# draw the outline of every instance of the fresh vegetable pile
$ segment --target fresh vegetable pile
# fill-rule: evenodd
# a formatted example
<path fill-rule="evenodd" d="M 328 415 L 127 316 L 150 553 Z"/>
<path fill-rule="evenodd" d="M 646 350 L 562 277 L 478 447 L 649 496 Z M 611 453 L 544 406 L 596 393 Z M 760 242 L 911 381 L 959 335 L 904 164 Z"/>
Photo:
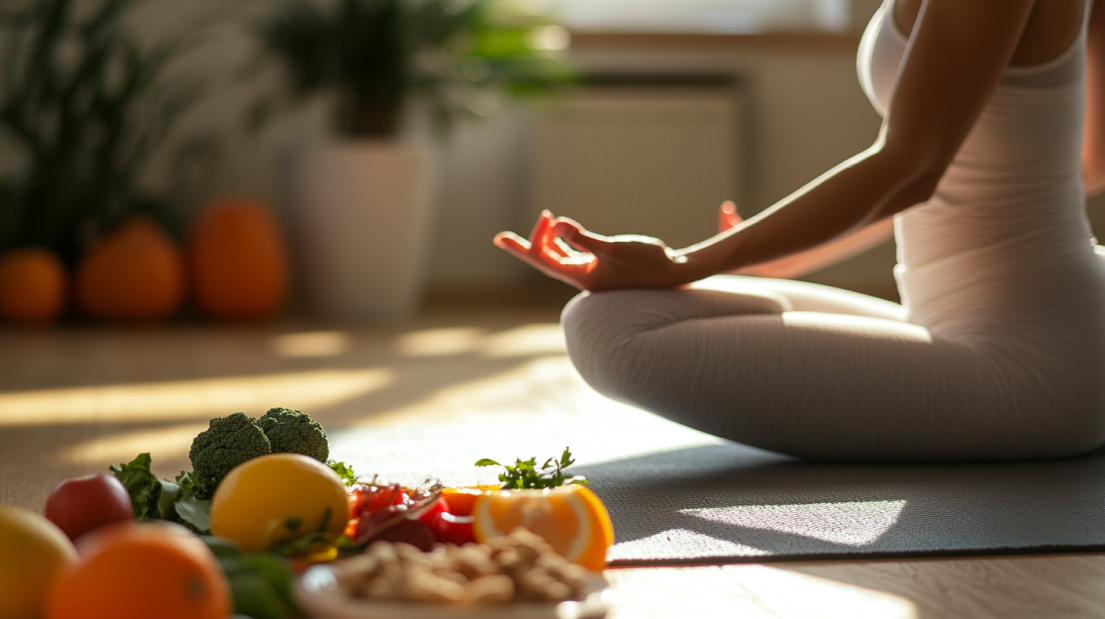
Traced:
<path fill-rule="evenodd" d="M 286 619 L 301 616 L 291 592 L 295 573 L 315 563 L 339 560 L 342 583 L 353 597 L 464 604 L 566 599 L 580 594 L 584 574 L 602 570 L 613 533 L 607 513 L 584 479 L 565 472 L 574 462 L 569 449 L 538 466 L 536 457 L 506 465 L 484 458 L 474 466 L 501 466 L 500 485 L 447 488 L 429 481 L 421 488 L 357 478 L 349 464 L 331 461 L 327 436 L 322 426 L 300 411 L 275 407 L 256 420 L 241 412 L 214 419 L 194 440 L 188 454 L 193 468 L 171 479 L 160 479 L 151 471 L 152 456 L 146 452 L 106 473 L 61 482 L 48 499 L 43 516 L 0 506 L 0 539 L 39 539 L 34 579 L 88 588 L 88 604 L 106 606 L 113 617 L 128 619 L 136 587 L 168 599 L 178 594 L 204 603 L 188 611 L 195 617 L 223 617 L 228 611 L 257 619 Z M 26 616 L 60 617 L 71 611 L 67 594 L 19 586 L 16 576 L 0 580 L 0 607 L 19 602 Z M 102 574 L 122 570 L 142 556 L 157 557 L 166 569 L 136 571 L 126 588 L 103 581 Z M 424 595 L 418 592 L 441 580 L 452 582 L 450 595 Z M 25 558 L 0 547 L 0 565 L 28 564 Z M 129 596 L 126 601 L 113 602 L 112 595 Z M 185 591 L 204 582 L 202 591 Z M 137 605 L 135 617 L 148 610 Z"/>

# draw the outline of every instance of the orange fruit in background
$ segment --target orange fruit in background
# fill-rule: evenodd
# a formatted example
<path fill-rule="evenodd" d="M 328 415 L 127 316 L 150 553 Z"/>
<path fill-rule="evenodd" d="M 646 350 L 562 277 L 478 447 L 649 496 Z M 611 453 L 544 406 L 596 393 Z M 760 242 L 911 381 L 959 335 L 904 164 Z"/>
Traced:
<path fill-rule="evenodd" d="M 605 569 L 607 549 L 614 543 L 613 527 L 607 511 L 599 498 L 588 488 L 578 485 L 569 485 L 564 487 L 540 490 L 506 490 L 486 493 L 476 500 L 474 508 L 473 532 L 477 542 L 508 534 L 516 527 L 523 527 L 541 536 L 560 554 L 570 561 L 597 572 Z"/>
<path fill-rule="evenodd" d="M 214 555 L 202 541 L 181 526 L 165 522 L 144 522 L 110 525 L 84 536 L 78 545 L 80 563 L 60 577 L 52 591 L 48 605 L 47 619 L 147 619 L 151 617 L 162 619 L 226 619 L 231 613 L 232 603 L 229 585 Z"/>
<path fill-rule="evenodd" d="M 26 247 L 5 252 L 0 258 L 0 316 L 13 321 L 28 323 L 46 323 L 56 319 L 64 307 L 68 284 L 66 270 L 60 259 L 50 250 L 39 247 Z"/>
<path fill-rule="evenodd" d="M 233 469 L 220 483 L 212 499 L 211 510 L 211 534 L 233 540 L 249 553 L 267 550 L 272 543 L 289 540 L 321 530 L 335 539 L 343 532 L 349 519 L 349 494 L 342 480 L 328 466 L 302 454 L 281 453 L 255 457 Z"/>
<path fill-rule="evenodd" d="M 177 311 L 184 294 L 184 269 L 181 255 L 167 234 L 149 218 L 138 216 L 130 219 L 115 231 L 103 237 L 90 248 L 79 264 L 76 275 L 76 293 L 79 306 L 90 317 L 105 319 L 151 320 L 167 318 Z"/>
<path fill-rule="evenodd" d="M 54 581 L 77 563 L 77 553 L 70 541 L 58 527 L 44 517 L 28 510 L 11 506 L 0 505 L 0 619 L 39 619 L 45 615 L 46 605 Z"/>
<path fill-rule="evenodd" d="M 194 300 L 198 309 L 208 316 L 224 319 L 254 319 L 268 317 L 280 310 L 286 300 L 290 278 L 286 246 L 278 227 L 269 210 L 257 201 L 246 198 L 227 198 L 214 201 L 206 206 L 193 226 L 187 248 L 187 254 Z"/>

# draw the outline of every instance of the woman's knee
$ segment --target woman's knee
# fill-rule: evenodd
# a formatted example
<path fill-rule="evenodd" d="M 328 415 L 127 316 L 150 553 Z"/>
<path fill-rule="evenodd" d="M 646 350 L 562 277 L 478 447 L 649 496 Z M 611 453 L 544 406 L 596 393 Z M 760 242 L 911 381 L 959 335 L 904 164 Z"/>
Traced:
<path fill-rule="evenodd" d="M 717 323 L 699 320 L 742 315 L 778 315 L 786 308 L 779 298 L 770 295 L 738 294 L 708 290 L 643 290 L 638 289 L 584 293 L 573 299 L 563 310 L 562 319 L 570 358 L 582 377 L 598 391 L 616 399 L 628 401 L 650 386 L 641 383 L 663 373 L 663 366 L 671 367 L 674 361 L 684 358 L 697 340 L 711 338 Z M 700 338 L 688 337 L 687 327 L 692 335 L 701 329 Z M 666 330 L 676 324 L 686 328 Z"/>
<path fill-rule="evenodd" d="M 628 374 L 625 355 L 635 335 L 643 329 L 639 322 L 630 318 L 631 309 L 638 306 L 638 300 L 624 293 L 633 291 L 613 291 L 602 293 L 583 293 L 572 299 L 563 310 L 561 320 L 571 361 L 584 380 L 599 392 L 615 398 L 623 391 L 624 377 Z"/>

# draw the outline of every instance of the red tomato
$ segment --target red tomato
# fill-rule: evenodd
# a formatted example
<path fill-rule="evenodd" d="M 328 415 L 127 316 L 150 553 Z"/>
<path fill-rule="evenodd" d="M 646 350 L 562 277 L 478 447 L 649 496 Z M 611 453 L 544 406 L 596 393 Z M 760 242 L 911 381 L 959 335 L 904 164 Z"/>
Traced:
<path fill-rule="evenodd" d="M 381 510 L 393 505 L 404 505 L 410 503 L 410 498 L 406 490 L 397 484 L 390 486 L 362 485 L 354 489 L 353 496 L 353 502 L 351 510 L 351 518 L 363 517 Z"/>
<path fill-rule="evenodd" d="M 44 510 L 44 516 L 59 527 L 72 541 L 84 534 L 105 525 L 120 522 L 133 520 L 134 516 L 133 508 L 129 494 L 121 482 L 115 476 L 105 473 L 101 473 L 84 477 L 65 480 L 58 485 L 48 497 Z"/>
<path fill-rule="evenodd" d="M 427 509 L 418 515 L 416 519 L 432 526 L 433 523 L 437 516 L 447 511 L 447 504 L 443 498 L 439 496 Z"/>
<path fill-rule="evenodd" d="M 474 516 L 458 516 L 445 511 L 437 514 L 431 525 L 433 532 L 441 542 L 462 545 L 466 543 L 474 543 L 473 526 Z"/>
<path fill-rule="evenodd" d="M 425 552 L 432 551 L 434 544 L 438 541 L 430 526 L 418 520 L 412 519 L 405 519 L 373 537 L 373 541 L 388 541 L 394 543 L 405 543 L 410 544 Z"/>

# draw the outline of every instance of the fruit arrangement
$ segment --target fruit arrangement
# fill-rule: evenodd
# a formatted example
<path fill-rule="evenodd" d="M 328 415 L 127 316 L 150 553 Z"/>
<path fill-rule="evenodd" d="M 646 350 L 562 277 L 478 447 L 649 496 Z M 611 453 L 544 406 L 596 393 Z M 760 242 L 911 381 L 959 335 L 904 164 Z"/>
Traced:
<path fill-rule="evenodd" d="M 283 307 L 289 287 L 290 270 L 287 252 L 280 228 L 266 205 L 243 196 L 214 199 L 204 206 L 191 227 L 182 249 L 152 217 L 133 215 L 100 236 L 72 263 L 72 275 L 61 258 L 47 247 L 27 244 L 0 252 L 0 319 L 23 324 L 48 324 L 64 314 L 70 295 L 81 314 L 92 319 L 115 321 L 159 321 L 175 315 L 187 299 L 204 316 L 219 320 L 255 320 L 271 317 Z"/>
<path fill-rule="evenodd" d="M 146 617 L 154 607 L 160 617 L 226 618 L 232 613 L 260 619 L 288 619 L 301 616 L 293 591 L 296 575 L 318 563 L 331 564 L 341 592 L 351 600 L 380 600 L 465 606 L 577 599 L 589 593 L 587 586 L 603 568 L 614 535 L 606 510 L 585 479 L 564 472 L 574 462 L 569 450 L 539 466 L 535 458 L 508 465 L 481 459 L 476 466 L 502 466 L 501 485 L 446 488 L 431 482 L 420 488 L 359 479 L 347 464 L 331 461 L 324 428 L 301 411 L 274 407 L 256 420 L 240 412 L 210 421 L 209 428 L 195 437 L 189 456 L 193 467 L 171 480 L 155 477 L 148 452 L 105 473 L 61 482 L 48 497 L 43 515 L 0 505 L 0 618 Z"/>

